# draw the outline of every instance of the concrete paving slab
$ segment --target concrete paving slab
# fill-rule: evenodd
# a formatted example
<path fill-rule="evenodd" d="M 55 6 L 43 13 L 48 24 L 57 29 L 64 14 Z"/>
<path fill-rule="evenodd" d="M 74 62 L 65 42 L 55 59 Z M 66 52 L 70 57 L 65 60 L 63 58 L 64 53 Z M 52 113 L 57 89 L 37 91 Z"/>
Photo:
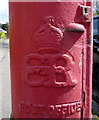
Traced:
<path fill-rule="evenodd" d="M 10 87 L 11 89 L 10 82 L 10 67 L 9 52 L 9 42 L 7 41 L 3 41 L 5 42 L 0 42 L 0 69 L 1 67 L 0 72 L 0 96 L 3 96 L 1 97 L 0 98 L 0 118 L 9 118 L 11 113 L 11 91 Z"/>

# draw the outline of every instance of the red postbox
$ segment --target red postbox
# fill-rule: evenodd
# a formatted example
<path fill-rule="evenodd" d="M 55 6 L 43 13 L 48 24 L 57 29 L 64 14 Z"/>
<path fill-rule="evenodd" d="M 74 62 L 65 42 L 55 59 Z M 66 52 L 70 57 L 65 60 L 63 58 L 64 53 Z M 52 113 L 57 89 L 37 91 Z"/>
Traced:
<path fill-rule="evenodd" d="M 79 2 L 10 2 L 10 43 L 11 51 L 10 49 L 11 57 L 11 72 L 12 94 L 12 117 L 15 118 L 91 118 L 91 98 L 92 90 L 91 86 L 92 80 L 92 32 L 91 28 L 92 24 L 92 2 L 86 2 L 82 0 Z"/>

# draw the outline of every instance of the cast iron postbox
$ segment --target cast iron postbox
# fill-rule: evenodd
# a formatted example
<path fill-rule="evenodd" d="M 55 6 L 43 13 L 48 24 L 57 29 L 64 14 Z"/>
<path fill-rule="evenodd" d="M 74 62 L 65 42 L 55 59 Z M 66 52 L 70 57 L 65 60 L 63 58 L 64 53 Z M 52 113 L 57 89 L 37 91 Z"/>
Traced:
<path fill-rule="evenodd" d="M 80 2 L 35 2 L 10 2 L 10 44 L 11 50 L 10 48 L 11 58 L 11 72 L 12 94 L 12 117 L 15 118 L 91 118 L 91 98 L 92 90 L 91 86 L 92 80 L 92 40 L 91 36 L 92 32 L 91 28 L 92 24 L 92 2 L 85 2 L 84 0 L 80 0 Z"/>

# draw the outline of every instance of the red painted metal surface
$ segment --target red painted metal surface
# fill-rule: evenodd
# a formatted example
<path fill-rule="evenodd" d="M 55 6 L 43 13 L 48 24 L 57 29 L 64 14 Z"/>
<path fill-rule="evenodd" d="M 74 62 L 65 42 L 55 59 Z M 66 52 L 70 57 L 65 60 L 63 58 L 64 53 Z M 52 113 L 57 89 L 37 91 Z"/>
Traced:
<path fill-rule="evenodd" d="M 29 3 L 13 2 L 10 3 L 10 43 L 11 51 L 10 49 L 11 57 L 11 72 L 12 94 L 12 116 L 15 118 L 91 118 L 91 94 L 92 87 L 91 89 L 92 67 L 92 41 L 91 36 L 92 30 L 91 32 L 92 20 L 91 22 L 92 14 L 91 8 L 93 3 L 85 3 L 83 2 L 61 2 L 45 3 L 33 2 Z"/>

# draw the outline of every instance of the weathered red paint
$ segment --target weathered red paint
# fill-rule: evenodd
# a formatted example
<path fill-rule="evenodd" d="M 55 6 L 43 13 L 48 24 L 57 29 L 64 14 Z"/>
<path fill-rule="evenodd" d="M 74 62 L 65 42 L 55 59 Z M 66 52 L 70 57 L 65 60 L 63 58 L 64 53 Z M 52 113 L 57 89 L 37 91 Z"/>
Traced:
<path fill-rule="evenodd" d="M 91 11 L 92 2 L 86 3 L 82 2 L 61 2 L 45 3 L 33 2 L 29 3 L 13 2 L 10 3 L 10 30 L 11 62 L 11 72 L 12 94 L 12 116 L 15 118 L 91 118 L 91 97 L 92 91 L 91 85 L 92 79 L 92 52 L 91 27 L 92 23 L 91 20 L 92 16 L 92 12 L 87 13 L 84 11 L 87 5 Z"/>

